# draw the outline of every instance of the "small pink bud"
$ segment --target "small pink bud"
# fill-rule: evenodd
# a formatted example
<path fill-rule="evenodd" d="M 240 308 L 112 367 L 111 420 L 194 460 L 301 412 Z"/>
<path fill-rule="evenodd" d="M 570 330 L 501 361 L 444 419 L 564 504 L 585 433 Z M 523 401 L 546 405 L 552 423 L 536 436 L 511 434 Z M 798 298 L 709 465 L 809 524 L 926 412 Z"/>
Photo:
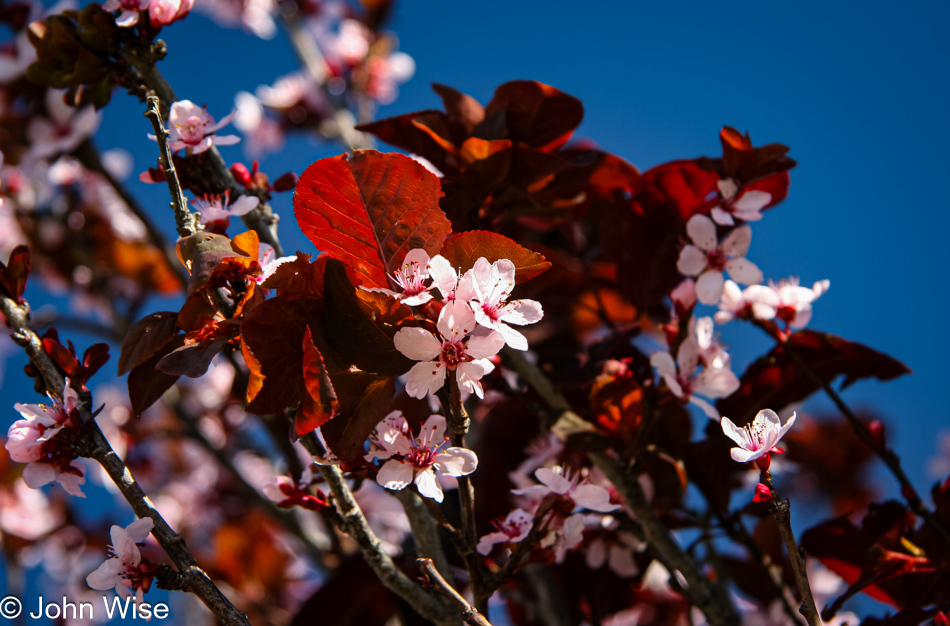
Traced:
<path fill-rule="evenodd" d="M 296 187 L 298 178 L 296 174 L 292 172 L 287 172 L 274 181 L 273 186 L 273 190 L 277 192 L 283 192 L 292 190 Z"/>
<path fill-rule="evenodd" d="M 251 175 L 246 166 L 239 162 L 235 162 L 230 166 L 230 170 L 236 181 L 243 186 L 248 186 L 251 181 Z"/>
<path fill-rule="evenodd" d="M 885 427 L 879 420 L 874 420 L 867 426 L 875 442 L 879 447 L 883 448 L 886 446 Z"/>
<path fill-rule="evenodd" d="M 756 487 L 754 496 L 753 501 L 757 503 L 767 503 L 771 501 L 771 492 L 769 488 L 765 484 L 759 483 Z"/>

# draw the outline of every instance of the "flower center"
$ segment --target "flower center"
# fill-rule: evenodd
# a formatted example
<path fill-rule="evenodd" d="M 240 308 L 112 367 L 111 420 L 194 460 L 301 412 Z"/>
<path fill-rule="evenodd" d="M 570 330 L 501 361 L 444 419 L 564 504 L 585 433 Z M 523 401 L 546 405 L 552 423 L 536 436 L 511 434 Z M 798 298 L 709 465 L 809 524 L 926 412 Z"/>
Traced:
<path fill-rule="evenodd" d="M 176 129 L 178 130 L 182 140 L 187 144 L 192 145 L 197 145 L 204 138 L 204 129 L 205 123 L 197 116 L 191 116 L 182 123 L 176 125 Z"/>
<path fill-rule="evenodd" d="M 465 353 L 465 345 L 461 342 L 452 343 L 445 341 L 442 350 L 440 357 L 442 362 L 448 369 L 453 370 L 461 363 L 469 362 L 473 359 Z"/>
<path fill-rule="evenodd" d="M 718 249 L 706 253 L 707 262 L 709 267 L 714 270 L 721 271 L 725 270 L 725 264 L 727 259 L 725 253 Z"/>

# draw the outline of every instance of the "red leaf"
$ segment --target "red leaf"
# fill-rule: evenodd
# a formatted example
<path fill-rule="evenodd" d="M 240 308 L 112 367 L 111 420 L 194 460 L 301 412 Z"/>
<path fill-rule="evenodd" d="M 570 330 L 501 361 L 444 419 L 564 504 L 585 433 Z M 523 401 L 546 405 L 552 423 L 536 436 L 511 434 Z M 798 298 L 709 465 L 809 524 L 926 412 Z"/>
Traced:
<path fill-rule="evenodd" d="M 440 252 L 453 266 L 463 272 L 473 267 L 478 258 L 484 257 L 490 262 L 508 258 L 516 266 L 516 282 L 521 283 L 537 276 L 551 267 L 551 263 L 545 260 L 544 256 L 525 248 L 514 241 L 502 235 L 486 231 L 469 231 L 451 235 L 445 242 Z"/>
<path fill-rule="evenodd" d="M 174 336 L 177 331 L 177 320 L 178 314 L 174 312 L 158 312 L 149 315 L 135 323 L 130 329 L 122 343 L 118 365 L 118 376 L 121 376 L 149 359 Z"/>
<path fill-rule="evenodd" d="M 475 127 L 485 119 L 485 110 L 479 102 L 472 97 L 446 85 L 433 83 L 432 88 L 442 99 L 454 140 L 470 136 Z"/>
<path fill-rule="evenodd" d="M 156 368 L 157 363 L 168 354 L 183 345 L 184 335 L 175 336 L 147 360 L 130 371 L 127 380 L 132 413 L 132 417 L 138 417 L 157 400 L 178 380 L 179 376 L 165 374 Z"/>
<path fill-rule="evenodd" d="M 485 121 L 480 125 L 480 130 L 492 122 L 492 118 L 502 112 L 507 131 L 506 138 L 523 143 L 547 152 L 553 151 L 566 143 L 582 120 L 584 112 L 581 101 L 553 87 L 534 81 L 519 80 L 506 83 L 498 87 L 492 99 L 485 108 Z M 494 139 L 503 137 L 481 134 L 476 131 L 477 136 Z"/>
<path fill-rule="evenodd" d="M 294 423 L 296 436 L 302 436 L 321 426 L 334 417 L 338 412 L 339 406 L 335 392 L 322 356 L 314 342 L 310 328 L 306 327 L 304 333 L 302 348 L 303 376 L 304 386 L 307 392 L 299 407 Z"/>
<path fill-rule="evenodd" d="M 310 256 L 298 251 L 296 259 L 279 265 L 273 274 L 260 285 L 267 289 L 276 289 L 278 296 L 288 293 L 293 293 L 318 297 L 322 297 L 325 265 L 328 257 L 322 255 L 311 263 Z"/>
<path fill-rule="evenodd" d="M 321 430 L 330 449 L 346 464 L 358 463 L 364 453 L 364 443 L 378 424 L 391 409 L 395 388 L 394 378 L 356 371 L 354 372 L 343 372 L 331 376 L 341 407 L 340 414 L 334 419 L 326 423 Z"/>
<path fill-rule="evenodd" d="M 155 368 L 166 374 L 177 377 L 182 375 L 192 378 L 197 378 L 205 374 L 212 360 L 232 337 L 227 334 L 196 343 L 189 343 L 177 348 L 158 361 Z"/>
<path fill-rule="evenodd" d="M 399 154 L 384 154 L 373 151 L 357 151 L 351 159 L 344 155 L 318 161 L 307 168 L 301 177 L 294 198 L 295 214 L 302 231 L 319 250 L 324 250 L 332 257 L 342 260 L 361 274 L 368 286 L 390 287 L 387 274 L 397 269 L 408 250 L 421 247 L 431 255 L 435 254 L 451 231 L 451 226 L 437 203 L 442 194 L 438 178 L 414 160 Z"/>
<path fill-rule="evenodd" d="M 245 315 L 241 326 L 242 350 L 250 370 L 250 379 L 247 395 L 247 411 L 257 414 L 267 414 L 274 413 L 301 401 L 306 393 L 303 374 L 303 340 L 306 327 L 312 321 L 316 321 L 321 309 L 321 303 L 313 298 L 285 296 L 268 300 Z"/>
<path fill-rule="evenodd" d="M 433 109 L 405 114 L 361 125 L 357 127 L 361 131 L 373 134 L 384 142 L 425 158 L 446 174 L 457 173 L 459 168 L 455 154 L 457 150 L 452 142 L 452 133 L 449 120 L 445 113 Z M 467 137 L 467 133 L 456 139 L 459 144 Z"/>
<path fill-rule="evenodd" d="M 414 319 L 412 310 L 391 296 L 355 289 L 347 275 L 346 266 L 334 259 L 327 261 L 325 279 L 326 315 L 326 335 L 329 342 L 347 364 L 352 364 L 365 371 L 392 376 L 405 374 L 414 364 L 394 347 L 393 336 L 400 326 Z"/>
<path fill-rule="evenodd" d="M 24 291 L 31 266 L 31 258 L 28 246 L 21 245 L 13 249 L 6 265 L 0 262 L 0 286 L 10 297 L 19 302 Z"/>
<path fill-rule="evenodd" d="M 717 403 L 718 410 L 740 425 L 750 422 L 758 411 L 765 407 L 777 410 L 804 399 L 821 388 L 789 356 L 784 345 L 779 344 L 766 355 L 753 363 L 742 376 L 740 389 Z M 885 381 L 912 372 L 903 363 L 889 356 L 860 344 L 832 335 L 809 330 L 803 330 L 792 334 L 789 340 L 800 357 L 821 379 L 830 383 L 840 376 L 844 376 L 843 388 L 860 379 L 872 377 Z"/>

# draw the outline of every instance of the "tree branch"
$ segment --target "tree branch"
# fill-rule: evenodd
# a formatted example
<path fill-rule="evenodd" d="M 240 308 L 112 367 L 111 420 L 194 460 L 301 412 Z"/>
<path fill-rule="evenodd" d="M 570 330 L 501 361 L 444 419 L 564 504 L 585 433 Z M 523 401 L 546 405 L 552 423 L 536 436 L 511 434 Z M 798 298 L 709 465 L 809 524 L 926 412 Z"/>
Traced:
<path fill-rule="evenodd" d="M 160 101 L 158 96 L 150 95 L 147 99 L 147 110 L 145 114 L 151 121 L 160 150 L 159 156 L 171 197 L 171 206 L 175 214 L 177 231 L 180 237 L 187 237 L 197 232 L 197 222 L 194 214 L 190 212 L 187 202 L 180 185 L 168 141 L 168 133 L 163 124 L 160 109 Z"/>
<path fill-rule="evenodd" d="M 492 626 L 490 622 L 472 606 L 442 577 L 432 559 L 421 558 L 416 560 L 422 570 L 426 586 L 434 587 L 442 594 L 446 596 L 460 609 L 462 618 L 466 622 L 475 626 Z"/>
<path fill-rule="evenodd" d="M 395 564 L 390 556 L 383 550 L 380 541 L 371 528 L 348 486 L 339 467 L 332 465 L 319 465 L 319 470 L 331 491 L 347 532 L 361 550 L 367 562 L 385 586 L 405 600 L 422 616 L 441 625 L 450 626 L 455 622 L 443 604 L 406 576 Z M 316 458 L 322 458 L 325 453 L 316 437 L 312 433 L 299 439 L 306 449 Z"/>
<path fill-rule="evenodd" d="M 444 578 L 454 583 L 448 561 L 439 539 L 438 530 L 434 520 L 422 500 L 423 496 L 419 495 L 408 488 L 389 492 L 401 503 L 409 521 L 412 535 L 418 556 L 435 563 L 438 570 Z"/>
<path fill-rule="evenodd" d="M 251 626 L 246 616 L 236 609 L 199 566 L 180 535 L 174 532 L 151 502 L 107 440 L 89 412 L 89 405 L 85 403 L 78 408 L 85 424 L 86 448 L 84 455 L 97 461 L 111 478 L 139 518 L 150 517 L 154 523 L 152 534 L 175 564 L 181 576 L 182 588 L 197 595 L 217 618 L 229 626 Z M 28 305 L 21 306 L 9 298 L 3 297 L 0 306 L 9 326 L 14 330 L 14 340 L 24 348 L 33 364 L 41 374 L 46 391 L 55 396 L 62 397 L 65 381 L 50 356 L 46 353 L 38 336 L 28 325 Z"/>

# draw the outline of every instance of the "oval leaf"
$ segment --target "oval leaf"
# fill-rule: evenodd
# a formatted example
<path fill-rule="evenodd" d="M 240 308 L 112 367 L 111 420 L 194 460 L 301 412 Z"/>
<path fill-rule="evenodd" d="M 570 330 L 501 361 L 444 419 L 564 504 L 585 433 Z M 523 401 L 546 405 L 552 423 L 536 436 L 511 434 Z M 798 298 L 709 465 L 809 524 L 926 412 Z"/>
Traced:
<path fill-rule="evenodd" d="M 131 327 L 122 344 L 118 364 L 118 376 L 122 376 L 127 372 L 148 360 L 176 334 L 178 312 L 156 312 L 145 317 L 137 322 Z"/>
<path fill-rule="evenodd" d="M 525 248 L 514 241 L 502 235 L 486 231 L 468 231 L 450 236 L 445 242 L 440 253 L 444 257 L 456 268 L 463 272 L 473 267 L 478 258 L 483 257 L 492 263 L 500 259 L 510 259 L 516 268 L 516 283 L 521 283 L 539 275 L 551 267 L 551 263 L 547 261 L 543 255 Z"/>

